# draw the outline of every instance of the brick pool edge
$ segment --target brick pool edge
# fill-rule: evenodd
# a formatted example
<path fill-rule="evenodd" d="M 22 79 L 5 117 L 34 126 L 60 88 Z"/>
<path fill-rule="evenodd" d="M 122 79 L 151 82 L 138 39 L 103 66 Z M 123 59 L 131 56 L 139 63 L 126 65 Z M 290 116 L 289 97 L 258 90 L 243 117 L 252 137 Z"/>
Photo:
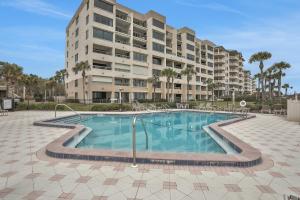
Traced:
<path fill-rule="evenodd" d="M 237 150 L 240 154 L 230 155 L 226 154 L 194 153 L 163 153 L 137 152 L 137 162 L 145 164 L 163 164 L 184 165 L 207 166 L 236 167 L 252 167 L 262 163 L 262 153 L 223 129 L 222 126 L 231 124 L 256 117 L 257 116 L 251 114 L 246 118 L 238 118 L 215 123 L 208 126 L 213 131 L 233 148 Z M 81 134 L 85 129 L 85 127 L 81 125 L 73 125 L 54 123 L 49 120 L 35 122 L 34 125 L 41 126 L 54 127 L 69 128 L 71 130 L 62 136 L 48 144 L 45 148 L 45 153 L 49 156 L 54 158 L 63 159 L 98 161 L 109 161 L 128 162 L 132 162 L 132 153 L 130 152 L 105 150 L 95 149 L 96 150 L 74 148 L 63 146 L 76 136 Z M 200 111 L 190 110 L 189 111 L 198 112 Z M 115 113 L 105 113 L 108 114 L 117 114 Z M 131 113 L 122 113 L 126 115 Z"/>

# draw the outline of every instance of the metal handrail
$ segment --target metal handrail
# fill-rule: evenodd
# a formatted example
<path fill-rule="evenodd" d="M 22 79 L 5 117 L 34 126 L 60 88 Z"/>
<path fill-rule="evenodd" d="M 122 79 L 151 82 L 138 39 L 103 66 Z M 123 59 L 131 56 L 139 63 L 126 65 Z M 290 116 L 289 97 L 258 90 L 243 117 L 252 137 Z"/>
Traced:
<path fill-rule="evenodd" d="M 136 126 L 137 116 L 134 116 L 132 123 L 132 129 L 133 127 L 132 134 L 132 148 L 133 158 L 133 162 L 132 167 L 137 167 L 136 162 Z M 143 126 L 146 138 L 146 148 L 148 151 L 148 145 L 149 141 L 148 134 L 146 130 L 145 124 L 143 120 L 144 119 L 140 119 L 142 123 L 142 127 Z"/>
<path fill-rule="evenodd" d="M 82 120 L 82 116 L 77 112 L 67 105 L 65 104 L 56 104 L 55 109 L 55 119 L 57 116 L 57 107 L 60 106 L 64 106 L 73 112 L 80 117 L 80 120 Z"/>

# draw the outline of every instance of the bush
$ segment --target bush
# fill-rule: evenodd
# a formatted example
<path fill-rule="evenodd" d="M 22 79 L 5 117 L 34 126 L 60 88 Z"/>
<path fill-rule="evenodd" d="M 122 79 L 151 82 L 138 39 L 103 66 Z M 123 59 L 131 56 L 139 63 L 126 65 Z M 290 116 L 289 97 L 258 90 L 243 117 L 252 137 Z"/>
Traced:
<path fill-rule="evenodd" d="M 67 99 L 66 98 L 65 103 L 80 103 L 79 100 L 80 99 Z"/>
<path fill-rule="evenodd" d="M 91 111 L 119 111 L 121 106 L 119 105 L 121 104 L 96 104 L 98 105 L 94 105 L 91 107 Z M 122 104 L 122 111 L 131 111 L 132 109 L 132 107 L 128 104 Z"/>

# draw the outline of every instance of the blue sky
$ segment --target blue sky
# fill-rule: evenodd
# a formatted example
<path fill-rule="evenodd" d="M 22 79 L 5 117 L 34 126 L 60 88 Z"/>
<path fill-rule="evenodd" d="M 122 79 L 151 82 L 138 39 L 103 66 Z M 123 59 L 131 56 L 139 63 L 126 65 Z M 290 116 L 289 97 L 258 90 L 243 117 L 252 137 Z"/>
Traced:
<path fill-rule="evenodd" d="M 266 63 L 266 68 L 274 63 L 282 60 L 288 62 L 292 65 L 291 69 L 287 70 L 287 75 L 283 82 L 288 83 L 293 86 L 295 90 L 300 91 L 300 11 L 300 0 L 193 0 L 119 0 L 118 2 L 143 13 L 147 12 L 151 8 L 167 17 L 167 23 L 174 27 L 179 28 L 183 26 L 187 26 L 193 29 L 197 32 L 197 36 L 202 39 L 208 39 L 229 49 L 236 49 L 242 52 L 247 61 L 252 53 L 263 50 L 272 52 L 273 57 L 270 61 Z M 64 62 L 65 28 L 69 21 L 72 15 L 80 4 L 81 0 L 0 0 L 0 60 L 16 63 L 24 67 L 25 73 L 34 73 L 44 77 L 49 77 L 57 70 L 63 68 Z M 245 61 L 245 68 L 249 69 L 254 75 L 258 70 L 257 65 L 250 65 Z"/>

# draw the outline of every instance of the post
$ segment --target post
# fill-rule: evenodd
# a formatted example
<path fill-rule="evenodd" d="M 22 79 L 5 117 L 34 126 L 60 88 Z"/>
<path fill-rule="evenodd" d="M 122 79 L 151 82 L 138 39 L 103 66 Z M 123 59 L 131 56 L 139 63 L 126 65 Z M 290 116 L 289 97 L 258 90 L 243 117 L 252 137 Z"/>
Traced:
<path fill-rule="evenodd" d="M 136 118 L 137 120 L 136 115 L 133 119 L 132 126 L 132 146 L 133 158 L 133 162 L 132 167 L 137 167 L 136 162 Z"/>

